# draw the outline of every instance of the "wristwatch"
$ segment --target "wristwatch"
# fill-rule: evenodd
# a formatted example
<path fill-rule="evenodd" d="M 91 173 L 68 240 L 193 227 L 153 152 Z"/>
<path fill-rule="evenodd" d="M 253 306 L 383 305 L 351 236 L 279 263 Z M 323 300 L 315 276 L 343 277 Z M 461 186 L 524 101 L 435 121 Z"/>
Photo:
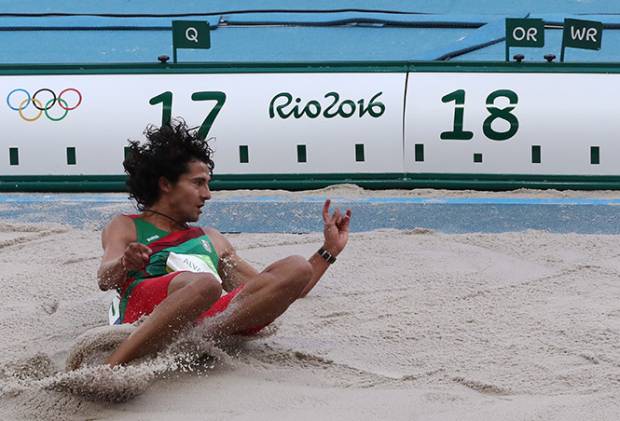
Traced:
<path fill-rule="evenodd" d="M 332 264 L 336 261 L 336 257 L 335 257 L 323 247 L 321 247 L 317 252 L 319 256 L 320 256 L 324 259 L 330 264 Z"/>

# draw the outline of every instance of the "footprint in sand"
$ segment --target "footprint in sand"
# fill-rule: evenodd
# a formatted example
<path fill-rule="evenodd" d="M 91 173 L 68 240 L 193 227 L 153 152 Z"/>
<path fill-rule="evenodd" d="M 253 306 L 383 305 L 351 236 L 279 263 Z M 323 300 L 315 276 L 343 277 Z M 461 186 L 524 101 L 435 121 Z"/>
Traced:
<path fill-rule="evenodd" d="M 90 329 L 77 338 L 69 352 L 66 363 L 66 371 L 76 370 L 81 367 L 88 366 L 100 365 L 104 363 L 107 356 L 137 328 L 130 324 L 124 324 L 122 325 L 102 326 Z"/>
<path fill-rule="evenodd" d="M 155 356 L 147 356 L 133 361 L 127 365 L 112 367 L 105 364 L 106 357 L 137 328 L 133 324 L 118 325 L 97 327 L 89 330 L 77 338 L 69 353 L 66 362 L 66 372 L 58 374 L 45 380 L 41 385 L 45 389 L 72 393 L 93 400 L 120 402 L 128 400 L 143 393 L 153 382 L 157 376 L 169 371 L 181 370 L 203 360 L 204 354 L 212 354 L 213 345 L 199 336 L 182 337 L 170 346 L 175 350 L 171 353 L 164 352 Z"/>
<path fill-rule="evenodd" d="M 79 369 L 55 375 L 40 382 L 40 387 L 44 389 L 71 393 L 92 400 L 112 402 L 123 402 L 131 399 L 143 393 L 153 382 L 157 374 L 161 371 L 158 367 L 147 364 L 141 364 L 136 366 L 118 366 L 113 368 L 107 365 L 84 366 Z"/>
<path fill-rule="evenodd" d="M 160 371 L 156 364 L 140 364 L 112 368 L 105 364 L 106 357 L 135 330 L 136 326 L 128 325 L 101 326 L 89 330 L 77 338 L 69 352 L 66 362 L 66 372 L 47 378 L 42 382 L 41 387 L 48 390 L 68 392 L 90 399 L 117 402 L 126 401 L 144 392 L 152 382 L 156 375 Z"/>

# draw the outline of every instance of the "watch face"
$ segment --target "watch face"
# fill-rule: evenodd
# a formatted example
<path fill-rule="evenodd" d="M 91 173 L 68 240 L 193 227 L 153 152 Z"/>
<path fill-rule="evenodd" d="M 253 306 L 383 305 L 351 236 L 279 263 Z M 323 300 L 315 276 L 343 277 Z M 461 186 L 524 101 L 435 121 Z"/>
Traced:
<path fill-rule="evenodd" d="M 328 252 L 328 251 L 323 248 L 320 248 L 318 252 L 319 255 L 326 260 L 330 264 L 335 262 L 336 260 L 337 259 Z"/>

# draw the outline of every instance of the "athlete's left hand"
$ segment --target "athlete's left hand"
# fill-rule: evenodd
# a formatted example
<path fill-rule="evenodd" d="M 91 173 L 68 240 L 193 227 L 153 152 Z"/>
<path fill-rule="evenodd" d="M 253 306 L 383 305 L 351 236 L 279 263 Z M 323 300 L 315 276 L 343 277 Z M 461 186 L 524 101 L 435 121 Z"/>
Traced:
<path fill-rule="evenodd" d="M 343 216 L 338 208 L 330 217 L 329 213 L 330 199 L 327 199 L 324 204 L 323 208 L 324 232 L 324 248 L 333 255 L 336 256 L 342 251 L 348 242 L 349 226 L 351 215 L 351 210 L 347 209 Z"/>

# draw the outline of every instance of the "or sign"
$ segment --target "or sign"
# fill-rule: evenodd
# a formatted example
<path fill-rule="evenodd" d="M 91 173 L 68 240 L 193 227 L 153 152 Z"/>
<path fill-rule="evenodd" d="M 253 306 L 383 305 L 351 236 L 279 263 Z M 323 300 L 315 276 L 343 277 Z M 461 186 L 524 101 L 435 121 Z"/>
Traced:
<path fill-rule="evenodd" d="M 505 60 L 509 62 L 510 58 L 509 51 L 511 47 L 544 47 L 544 23 L 542 19 L 506 19 L 506 31 L 505 54 Z"/>
<path fill-rule="evenodd" d="M 568 47 L 584 49 L 597 50 L 601 48 L 603 25 L 601 22 L 584 20 L 569 19 L 565 19 L 564 24 L 562 48 Z"/>
<path fill-rule="evenodd" d="M 506 19 L 506 42 L 509 47 L 544 47 L 544 23 L 542 19 Z"/>

